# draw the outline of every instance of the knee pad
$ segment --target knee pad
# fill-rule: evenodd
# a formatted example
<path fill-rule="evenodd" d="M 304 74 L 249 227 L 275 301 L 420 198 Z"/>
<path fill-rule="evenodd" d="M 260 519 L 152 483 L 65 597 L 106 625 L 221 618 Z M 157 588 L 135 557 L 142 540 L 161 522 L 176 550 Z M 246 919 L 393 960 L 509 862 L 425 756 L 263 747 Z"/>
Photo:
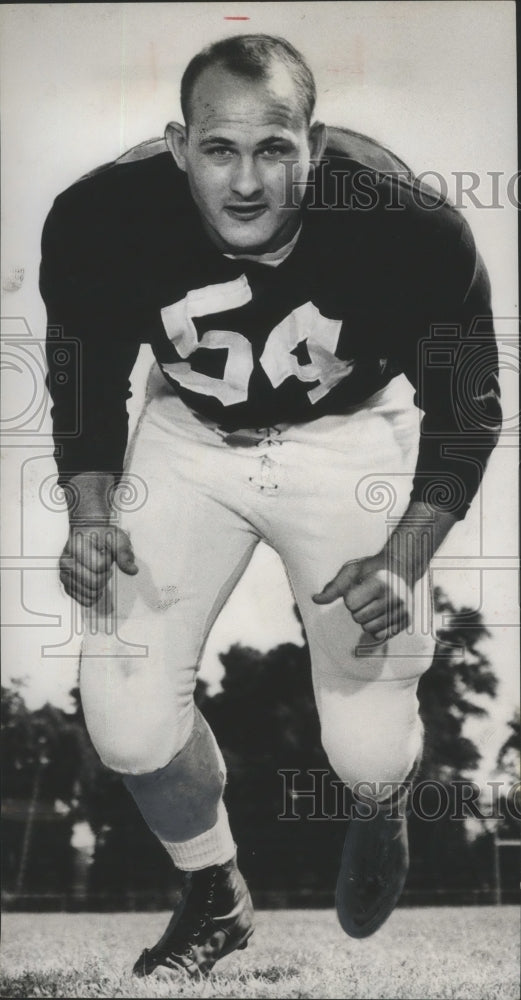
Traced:
<path fill-rule="evenodd" d="M 101 734 L 95 731 L 94 727 L 89 727 L 89 733 L 92 742 L 102 762 L 107 768 L 120 774 L 138 776 L 158 771 L 165 767 L 181 750 L 187 739 L 165 727 L 157 728 L 151 733 L 147 726 L 141 732 L 136 728 L 131 732 L 119 733 L 116 727 L 104 730 Z"/>
<path fill-rule="evenodd" d="M 358 739 L 350 739 L 348 732 L 324 734 L 323 745 L 331 766 L 342 782 L 352 788 L 360 782 L 368 782 L 374 786 L 374 797 L 380 800 L 390 795 L 389 786 L 407 779 L 421 751 L 423 740 L 423 729 L 419 718 L 413 729 L 397 738 L 390 739 L 383 734 L 366 734 L 364 739 L 360 734 Z"/>
<path fill-rule="evenodd" d="M 149 773 L 123 775 L 123 780 L 151 829 L 163 842 L 182 842 L 198 836 L 216 824 L 218 806 L 221 800 L 226 777 L 224 761 L 209 726 L 196 708 L 193 728 L 188 740 L 178 754 L 165 766 Z"/>

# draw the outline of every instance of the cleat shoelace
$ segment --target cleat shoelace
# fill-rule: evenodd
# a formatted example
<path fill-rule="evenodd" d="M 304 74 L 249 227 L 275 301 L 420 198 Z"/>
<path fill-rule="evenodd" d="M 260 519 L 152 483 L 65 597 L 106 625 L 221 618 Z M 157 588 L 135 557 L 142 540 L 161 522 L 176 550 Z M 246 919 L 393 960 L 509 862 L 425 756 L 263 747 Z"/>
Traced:
<path fill-rule="evenodd" d="M 173 943 L 165 954 L 165 960 L 170 965 L 179 965 L 179 959 L 191 957 L 193 949 L 198 943 L 199 938 L 205 926 L 211 919 L 211 912 L 215 889 L 216 872 L 213 872 L 205 897 L 205 907 L 202 913 L 198 911 L 198 901 L 195 895 L 190 897 L 184 916 L 187 926 L 181 939 Z M 190 928 L 190 911 L 194 911 L 195 923 Z"/>

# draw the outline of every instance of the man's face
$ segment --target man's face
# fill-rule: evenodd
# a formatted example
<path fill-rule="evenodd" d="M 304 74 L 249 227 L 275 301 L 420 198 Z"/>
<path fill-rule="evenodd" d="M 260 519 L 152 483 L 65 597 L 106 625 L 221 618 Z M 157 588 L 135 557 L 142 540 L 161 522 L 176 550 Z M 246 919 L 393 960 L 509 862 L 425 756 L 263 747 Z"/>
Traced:
<path fill-rule="evenodd" d="M 321 126 L 308 127 L 300 100 L 289 72 L 280 64 L 276 64 L 268 80 L 252 81 L 231 74 L 219 66 L 208 67 L 197 80 L 192 95 L 189 129 L 173 123 L 167 127 L 167 142 L 178 164 L 187 173 L 191 191 L 211 239 L 222 251 L 260 253 L 277 249 L 289 241 L 298 228 L 300 203 L 308 173 L 311 158 L 320 156 L 323 130 Z"/>

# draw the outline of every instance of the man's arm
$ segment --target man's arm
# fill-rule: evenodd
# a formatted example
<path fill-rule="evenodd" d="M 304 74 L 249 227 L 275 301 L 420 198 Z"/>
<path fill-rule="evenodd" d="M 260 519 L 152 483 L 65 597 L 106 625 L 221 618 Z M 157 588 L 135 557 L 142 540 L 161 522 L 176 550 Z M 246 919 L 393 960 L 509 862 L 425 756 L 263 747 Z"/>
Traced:
<path fill-rule="evenodd" d="M 137 573 L 128 536 L 110 521 L 113 490 L 121 474 L 128 433 L 127 399 L 130 395 L 130 374 L 139 350 L 139 341 L 134 333 L 134 319 L 117 300 L 117 289 L 111 288 L 111 272 L 84 219 L 69 208 L 65 210 L 58 199 L 46 222 L 43 233 L 40 288 L 47 310 L 48 323 L 47 350 L 48 369 L 47 386 L 53 400 L 52 414 L 55 451 L 60 483 L 67 497 L 70 525 L 69 536 L 60 560 L 60 578 L 68 594 L 84 605 L 94 604 L 104 591 L 114 560 L 124 572 Z"/>
<path fill-rule="evenodd" d="M 440 510 L 451 511 L 459 521 L 464 518 L 478 490 L 491 453 L 498 440 L 502 419 L 498 373 L 498 354 L 493 321 L 490 284 L 486 268 L 477 250 L 469 226 L 463 221 L 456 251 L 447 250 L 445 266 L 436 280 L 440 287 L 440 302 L 431 304 L 423 338 L 404 361 L 404 371 L 415 389 L 415 403 L 423 412 L 418 458 L 410 500 L 421 500 Z M 450 286 L 447 295 L 443 295 L 444 284 Z"/>
<path fill-rule="evenodd" d="M 340 598 L 365 631 L 382 641 L 404 629 L 409 623 L 412 589 L 425 573 L 433 556 L 456 521 L 464 517 L 479 486 L 490 454 L 498 439 L 501 423 L 497 352 L 493 327 L 488 276 L 476 249 L 469 227 L 464 223 L 454 264 L 459 290 L 447 296 L 448 305 L 438 311 L 441 330 L 447 328 L 447 336 L 437 337 L 430 329 L 417 354 L 412 351 L 402 365 L 416 390 L 415 401 L 425 414 L 422 421 L 419 451 L 409 506 L 382 550 L 374 555 L 344 564 L 337 575 L 312 599 L 319 604 L 328 604 Z M 443 365 L 432 364 L 433 356 L 425 347 L 432 347 L 444 361 Z"/>
<path fill-rule="evenodd" d="M 140 348 L 138 310 L 131 300 L 132 289 L 117 272 L 121 262 L 108 234 L 104 245 L 99 232 L 88 218 L 89 203 L 86 197 L 73 199 L 68 196 L 58 198 L 46 221 L 42 236 L 42 256 L 40 270 L 40 291 L 47 309 L 47 387 L 53 400 L 52 419 L 60 486 L 72 476 L 90 470 L 110 472 L 117 476 L 121 474 L 128 433 L 126 401 L 130 396 L 130 375 Z"/>

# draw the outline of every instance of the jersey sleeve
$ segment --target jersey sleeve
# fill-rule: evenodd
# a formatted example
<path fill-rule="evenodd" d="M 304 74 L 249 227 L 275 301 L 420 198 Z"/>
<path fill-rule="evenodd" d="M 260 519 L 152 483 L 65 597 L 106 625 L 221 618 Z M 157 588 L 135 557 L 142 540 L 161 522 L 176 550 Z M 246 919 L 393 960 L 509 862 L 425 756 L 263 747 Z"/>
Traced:
<path fill-rule="evenodd" d="M 427 502 L 436 508 L 453 513 L 457 519 L 463 519 L 479 487 L 490 455 L 498 440 L 502 419 L 498 373 L 498 354 L 493 321 L 490 284 L 485 266 L 477 251 L 470 227 L 462 219 L 458 239 L 438 249 L 444 263 L 435 278 L 436 290 L 431 289 L 428 313 L 423 316 L 423 330 L 416 342 L 416 357 L 410 355 L 403 367 L 415 390 L 415 403 L 423 411 L 418 458 L 410 500 Z"/>
<path fill-rule="evenodd" d="M 40 289 L 47 311 L 47 352 L 48 373 L 46 382 L 53 404 L 51 411 L 56 459 L 61 486 L 78 473 L 90 471 L 111 472 L 120 477 L 128 436 L 128 420 L 126 401 L 130 396 L 130 375 L 141 344 L 136 327 L 136 310 L 132 309 L 120 270 L 110 265 L 114 250 L 96 236 L 89 224 L 88 209 L 77 210 L 59 196 L 47 218 L 42 235 L 42 256 L 40 272 Z"/>

